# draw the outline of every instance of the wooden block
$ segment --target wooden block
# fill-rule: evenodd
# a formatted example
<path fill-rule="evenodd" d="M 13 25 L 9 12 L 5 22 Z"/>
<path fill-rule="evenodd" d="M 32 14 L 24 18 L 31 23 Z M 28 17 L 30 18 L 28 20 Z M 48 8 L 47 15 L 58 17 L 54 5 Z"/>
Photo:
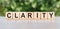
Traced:
<path fill-rule="evenodd" d="M 50 20 L 54 20 L 55 14 L 54 12 L 48 12 L 48 19 Z"/>
<path fill-rule="evenodd" d="M 27 20 L 27 12 L 20 12 L 20 20 Z"/>
<path fill-rule="evenodd" d="M 6 12 L 6 19 L 11 20 L 12 18 L 12 12 Z"/>
<path fill-rule="evenodd" d="M 33 15 L 34 17 L 33 12 L 27 12 L 27 20 L 34 20 L 33 17 Z"/>
<path fill-rule="evenodd" d="M 41 15 L 41 20 L 47 20 L 47 15 L 48 17 L 47 12 L 41 12 L 40 15 L 41 13 L 40 17 Z"/>
<path fill-rule="evenodd" d="M 19 12 L 13 12 L 13 20 L 19 20 Z"/>
<path fill-rule="evenodd" d="M 34 12 L 34 17 L 33 15 L 35 21 L 36 20 L 40 20 L 41 18 L 40 19 L 41 15 L 40 17 L 40 12 Z"/>

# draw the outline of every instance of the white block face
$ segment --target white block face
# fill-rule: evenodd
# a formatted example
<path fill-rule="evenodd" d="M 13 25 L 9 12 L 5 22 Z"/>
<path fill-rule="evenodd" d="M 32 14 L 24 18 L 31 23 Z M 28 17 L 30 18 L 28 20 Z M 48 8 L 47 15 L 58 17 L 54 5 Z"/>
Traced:
<path fill-rule="evenodd" d="M 19 17 L 20 15 L 19 19 L 20 17 L 20 20 L 27 20 L 27 12 L 20 12 Z"/>
<path fill-rule="evenodd" d="M 41 17 L 40 12 L 34 12 L 34 17 L 33 15 L 35 21 L 36 20 L 41 20 L 40 15 Z"/>
<path fill-rule="evenodd" d="M 33 12 L 27 12 L 27 20 L 34 20 L 33 17 Z"/>
<path fill-rule="evenodd" d="M 13 20 L 19 20 L 19 12 L 13 12 Z"/>
<path fill-rule="evenodd" d="M 50 20 L 54 20 L 55 14 L 54 12 L 48 12 L 48 19 Z"/>
<path fill-rule="evenodd" d="M 40 13 L 41 15 L 41 20 L 47 20 L 47 15 L 48 17 L 47 13 L 48 14 L 47 12 L 42 12 Z"/>
<path fill-rule="evenodd" d="M 6 12 L 6 19 L 10 20 L 13 19 L 12 16 L 13 15 L 12 12 Z"/>

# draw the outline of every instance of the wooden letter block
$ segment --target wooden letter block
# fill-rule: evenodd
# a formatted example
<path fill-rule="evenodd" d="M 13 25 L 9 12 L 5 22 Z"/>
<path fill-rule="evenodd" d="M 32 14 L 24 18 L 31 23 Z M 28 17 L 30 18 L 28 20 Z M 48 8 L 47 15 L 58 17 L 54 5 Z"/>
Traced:
<path fill-rule="evenodd" d="M 27 12 L 20 12 L 20 20 L 27 20 Z"/>
<path fill-rule="evenodd" d="M 34 17 L 33 15 L 34 19 L 35 20 L 40 20 L 41 19 L 40 16 L 40 12 L 34 12 Z"/>
<path fill-rule="evenodd" d="M 19 12 L 13 12 L 13 20 L 19 20 Z"/>
<path fill-rule="evenodd" d="M 11 20 L 12 18 L 12 12 L 6 12 L 6 19 Z"/>
<path fill-rule="evenodd" d="M 27 20 L 34 20 L 33 17 L 33 12 L 27 12 Z"/>
<path fill-rule="evenodd" d="M 49 13 L 46 12 L 41 12 L 41 19 L 43 20 L 47 20 L 47 16 L 49 16 L 47 14 Z"/>
<path fill-rule="evenodd" d="M 48 12 L 48 19 L 50 20 L 54 20 L 55 16 L 55 13 L 53 12 Z"/>

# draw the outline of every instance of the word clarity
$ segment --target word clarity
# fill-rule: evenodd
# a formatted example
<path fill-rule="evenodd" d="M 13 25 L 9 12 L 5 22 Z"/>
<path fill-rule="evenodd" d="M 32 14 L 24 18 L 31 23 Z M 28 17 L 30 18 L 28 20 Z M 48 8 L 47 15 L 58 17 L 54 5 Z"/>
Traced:
<path fill-rule="evenodd" d="M 54 19 L 55 13 L 53 12 L 6 12 L 6 17 L 7 19 L 18 20 L 50 20 Z"/>

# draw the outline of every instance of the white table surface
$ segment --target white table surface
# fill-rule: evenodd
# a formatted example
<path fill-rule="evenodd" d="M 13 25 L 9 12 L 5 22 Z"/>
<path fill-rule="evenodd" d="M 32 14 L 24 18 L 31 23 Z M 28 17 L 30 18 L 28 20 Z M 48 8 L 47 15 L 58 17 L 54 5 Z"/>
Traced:
<path fill-rule="evenodd" d="M 11 20 L 13 21 L 6 20 L 6 18 L 4 17 L 0 17 L 0 29 L 60 29 L 60 17 L 56 17 L 54 22 L 27 22 L 15 21 Z"/>

